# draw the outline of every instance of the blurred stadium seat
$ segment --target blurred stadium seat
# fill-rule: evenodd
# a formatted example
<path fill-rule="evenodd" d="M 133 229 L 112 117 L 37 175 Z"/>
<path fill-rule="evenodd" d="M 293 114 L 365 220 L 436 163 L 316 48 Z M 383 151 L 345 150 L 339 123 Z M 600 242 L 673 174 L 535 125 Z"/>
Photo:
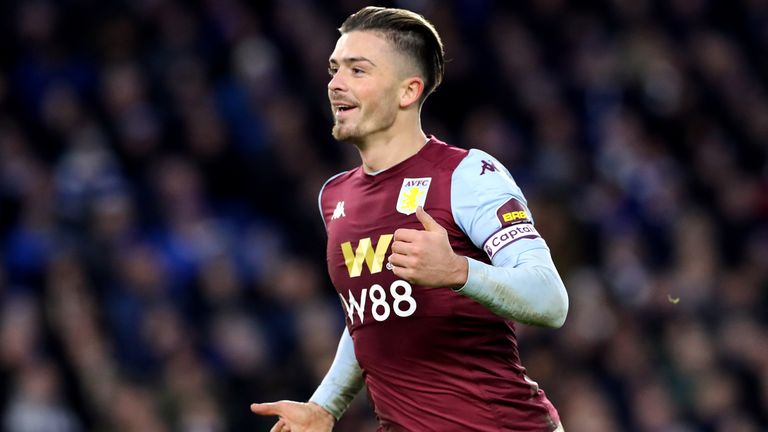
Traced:
<path fill-rule="evenodd" d="M 325 236 L 315 197 L 326 177 L 359 164 L 355 150 L 332 140 L 326 95 L 327 59 L 337 38 L 336 26 L 365 2 L 312 0 L 243 2 L 235 0 L 171 1 L 26 0 L 0 3 L 0 146 L 0 417 L 7 431 L 266 431 L 271 422 L 249 414 L 249 402 L 308 398 L 330 364 L 344 320 L 325 272 Z M 425 130 L 459 146 L 481 148 L 499 157 L 521 185 L 568 288 L 572 307 L 565 327 L 554 332 L 520 326 L 523 362 L 558 407 L 568 432 L 666 431 L 754 432 L 768 430 L 768 45 L 768 1 L 535 0 L 527 2 L 405 0 L 385 3 L 411 8 L 431 18 L 443 36 L 449 60 L 445 84 L 424 105 Z M 375 419 L 362 396 L 337 426 L 341 432 L 375 431 Z"/>

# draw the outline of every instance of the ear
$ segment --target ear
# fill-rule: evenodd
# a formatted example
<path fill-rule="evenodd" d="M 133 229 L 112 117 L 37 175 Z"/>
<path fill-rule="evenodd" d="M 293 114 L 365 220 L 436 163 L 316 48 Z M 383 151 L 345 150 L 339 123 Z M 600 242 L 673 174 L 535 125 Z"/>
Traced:
<path fill-rule="evenodd" d="M 406 109 L 419 101 L 424 91 L 424 82 L 419 76 L 412 76 L 403 80 L 401 88 L 399 104 L 400 108 Z"/>

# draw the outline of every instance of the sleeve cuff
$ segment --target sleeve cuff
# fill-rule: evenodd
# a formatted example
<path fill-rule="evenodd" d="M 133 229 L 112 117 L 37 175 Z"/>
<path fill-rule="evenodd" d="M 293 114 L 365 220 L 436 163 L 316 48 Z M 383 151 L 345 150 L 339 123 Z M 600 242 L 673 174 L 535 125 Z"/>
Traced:
<path fill-rule="evenodd" d="M 470 295 L 472 293 L 477 291 L 477 287 L 481 285 L 480 280 L 482 280 L 482 276 L 483 270 L 482 263 L 472 258 L 464 256 L 468 263 L 467 270 L 467 280 L 464 285 L 454 290 L 456 292 L 465 295 Z"/>

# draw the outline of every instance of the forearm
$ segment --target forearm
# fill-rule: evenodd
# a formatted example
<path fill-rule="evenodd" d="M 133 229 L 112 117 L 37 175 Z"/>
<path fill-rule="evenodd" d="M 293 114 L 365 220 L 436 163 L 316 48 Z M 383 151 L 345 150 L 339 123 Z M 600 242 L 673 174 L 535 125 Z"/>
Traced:
<path fill-rule="evenodd" d="M 528 251 L 520 255 L 517 265 L 493 266 L 467 257 L 468 269 L 467 281 L 457 292 L 473 299 L 500 316 L 523 323 L 549 327 L 560 327 L 564 323 L 568 308 L 568 297 L 562 282 L 547 250 L 542 248 Z"/>
<path fill-rule="evenodd" d="M 352 340 L 346 327 L 340 339 L 340 342 L 334 360 L 325 377 L 312 396 L 309 401 L 318 404 L 332 414 L 337 420 L 341 417 L 363 385 L 362 371 L 359 366 L 356 359 Z"/>

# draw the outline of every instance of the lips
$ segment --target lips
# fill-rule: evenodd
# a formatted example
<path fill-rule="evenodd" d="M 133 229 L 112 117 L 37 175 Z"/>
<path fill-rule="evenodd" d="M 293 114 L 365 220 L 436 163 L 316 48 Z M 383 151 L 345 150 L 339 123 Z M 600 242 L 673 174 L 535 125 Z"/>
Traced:
<path fill-rule="evenodd" d="M 358 108 L 354 107 L 350 107 L 348 108 L 337 108 L 335 112 L 335 116 L 338 118 L 343 118 L 348 116 Z"/>
<path fill-rule="evenodd" d="M 336 117 L 342 117 L 347 115 L 352 112 L 358 108 L 355 104 L 345 101 L 332 101 L 332 106 L 333 112 Z"/>

